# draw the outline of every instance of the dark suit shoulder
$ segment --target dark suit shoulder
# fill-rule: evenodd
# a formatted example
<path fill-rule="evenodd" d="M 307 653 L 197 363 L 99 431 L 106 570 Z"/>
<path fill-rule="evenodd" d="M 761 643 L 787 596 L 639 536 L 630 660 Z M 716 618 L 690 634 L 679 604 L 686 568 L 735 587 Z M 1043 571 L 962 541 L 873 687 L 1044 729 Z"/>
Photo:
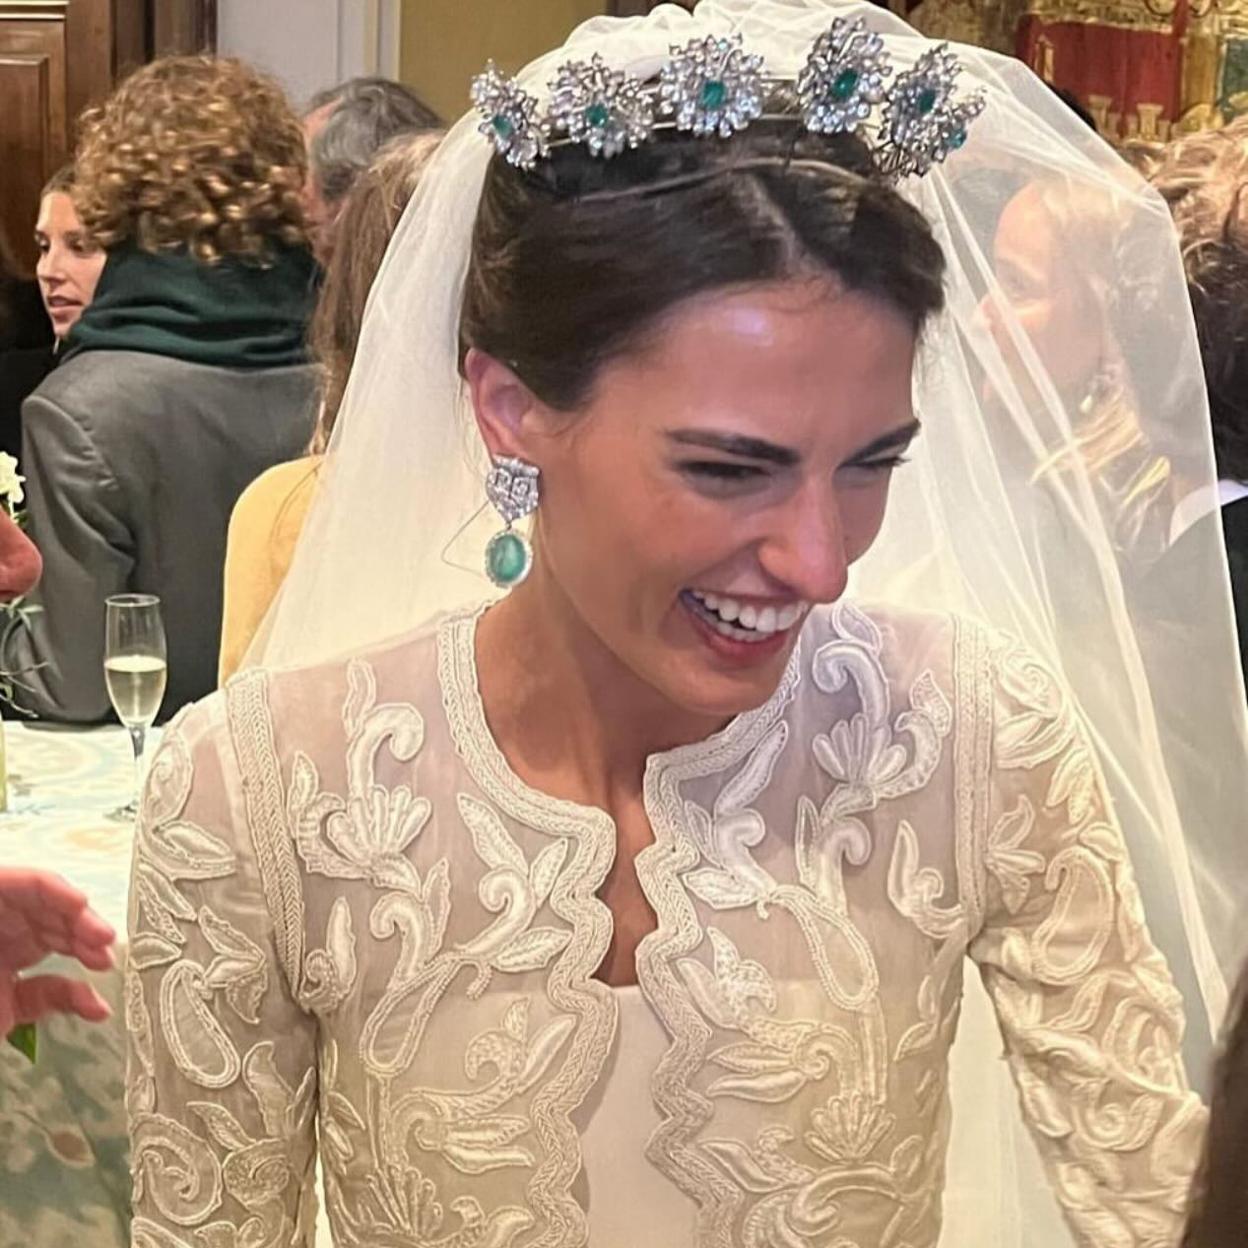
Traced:
<path fill-rule="evenodd" d="M 1221 510 L 1223 529 L 1227 539 L 1228 549 L 1234 546 L 1243 552 L 1244 556 L 1248 559 L 1248 496 L 1224 506 Z"/>

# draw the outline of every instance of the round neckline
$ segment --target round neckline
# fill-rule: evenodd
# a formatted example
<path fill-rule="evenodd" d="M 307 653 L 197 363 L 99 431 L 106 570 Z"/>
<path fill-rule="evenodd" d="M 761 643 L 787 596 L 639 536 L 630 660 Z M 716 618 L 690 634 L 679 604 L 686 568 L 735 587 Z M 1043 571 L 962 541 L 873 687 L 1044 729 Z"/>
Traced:
<path fill-rule="evenodd" d="M 487 601 L 466 612 L 448 617 L 439 628 L 438 643 L 442 695 L 457 751 L 481 788 L 497 800 L 504 794 L 522 811 L 538 811 L 572 820 L 606 821 L 614 831 L 615 821 L 604 809 L 548 794 L 525 781 L 513 768 L 489 726 L 482 697 L 476 654 L 477 631 L 482 617 L 494 602 Z M 647 756 L 643 776 L 648 790 L 651 776 L 676 765 L 684 776 L 697 772 L 700 759 L 709 763 L 707 774 L 720 769 L 739 745 L 751 735 L 751 728 L 761 718 L 771 719 L 791 697 L 800 660 L 802 641 L 800 635 L 776 688 L 762 705 L 736 715 L 722 728 L 702 740 L 684 744 Z"/>

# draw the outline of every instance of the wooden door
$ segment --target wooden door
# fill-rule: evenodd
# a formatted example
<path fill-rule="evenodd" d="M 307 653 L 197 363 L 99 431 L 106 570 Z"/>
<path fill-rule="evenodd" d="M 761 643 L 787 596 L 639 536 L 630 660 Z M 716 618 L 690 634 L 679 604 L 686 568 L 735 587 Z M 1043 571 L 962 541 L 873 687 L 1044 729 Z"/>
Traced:
<path fill-rule="evenodd" d="M 0 221 L 18 262 L 29 267 L 34 261 L 32 205 L 37 205 L 41 186 L 65 158 L 68 150 L 67 81 L 64 5 L 24 5 L 0 4 L 0 161 Z"/>
<path fill-rule="evenodd" d="M 0 0 L 0 201 L 0 222 L 21 264 L 34 265 L 33 230 L 41 186 L 72 154 L 75 121 L 85 107 L 103 99 L 126 74 L 153 57 L 173 53 L 211 51 L 216 45 L 216 0 Z"/>

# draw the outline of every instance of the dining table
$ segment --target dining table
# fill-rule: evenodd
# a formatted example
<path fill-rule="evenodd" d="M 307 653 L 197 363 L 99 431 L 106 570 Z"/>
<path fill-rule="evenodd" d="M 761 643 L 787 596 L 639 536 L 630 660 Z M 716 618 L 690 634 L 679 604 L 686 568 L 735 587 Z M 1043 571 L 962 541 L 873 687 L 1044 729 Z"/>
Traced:
<path fill-rule="evenodd" d="M 122 1006 L 127 896 L 135 823 L 118 813 L 132 798 L 135 774 L 129 733 L 119 725 L 84 728 L 8 720 L 2 722 L 6 779 L 0 822 L 0 866 L 42 868 L 59 874 L 87 894 L 92 908 L 118 932 L 115 963 L 110 971 L 96 973 L 53 956 L 38 968 L 89 979 L 112 1008 L 112 1017 L 97 1025 L 61 1015 L 38 1024 L 35 1063 L 0 1038 L 0 1248 L 130 1248 L 131 1193 L 124 1099 L 126 1044 Z M 319 1176 L 316 1248 L 332 1248 Z M 153 756 L 161 734 L 149 729 L 146 758 Z"/>
<path fill-rule="evenodd" d="M 120 725 L 83 728 L 8 720 L 2 722 L 7 780 L 0 820 L 0 865 L 40 868 L 58 873 L 87 894 L 94 909 L 120 933 L 115 968 L 98 974 L 57 965 L 63 959 L 51 958 L 40 970 L 60 970 L 91 980 L 113 1009 L 112 1017 L 99 1025 L 57 1015 L 38 1024 L 36 1062 L 0 1041 L 0 1248 L 125 1248 L 129 1244 L 130 1186 L 124 1107 L 125 1040 L 121 1006 L 127 885 L 134 832 L 133 819 L 116 814 L 132 798 L 134 771 L 129 735 Z"/>

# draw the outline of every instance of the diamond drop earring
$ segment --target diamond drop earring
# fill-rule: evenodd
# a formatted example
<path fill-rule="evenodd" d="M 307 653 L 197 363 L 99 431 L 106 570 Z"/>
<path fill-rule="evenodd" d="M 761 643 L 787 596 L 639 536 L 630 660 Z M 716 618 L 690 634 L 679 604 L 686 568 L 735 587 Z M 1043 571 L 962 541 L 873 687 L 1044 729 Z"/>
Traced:
<path fill-rule="evenodd" d="M 489 579 L 500 588 L 511 589 L 523 581 L 531 570 L 533 559 L 532 545 L 523 535 L 513 530 L 513 524 L 536 511 L 540 500 L 540 469 L 520 459 L 503 457 L 495 460 L 486 480 L 486 494 L 505 522 L 505 528 L 491 539 L 486 548 L 485 567 Z"/>

